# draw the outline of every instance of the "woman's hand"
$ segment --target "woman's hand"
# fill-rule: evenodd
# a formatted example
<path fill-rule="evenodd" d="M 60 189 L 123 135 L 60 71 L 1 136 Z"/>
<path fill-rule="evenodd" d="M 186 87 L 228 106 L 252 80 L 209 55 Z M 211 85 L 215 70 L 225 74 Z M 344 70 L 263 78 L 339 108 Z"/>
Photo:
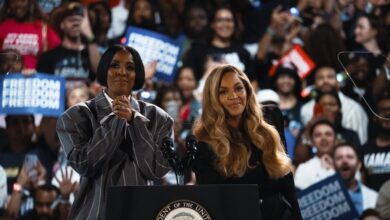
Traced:
<path fill-rule="evenodd" d="M 23 165 L 17 178 L 17 181 L 15 181 L 23 187 L 26 188 L 28 188 L 30 184 L 30 179 L 27 172 L 25 165 Z"/>
<path fill-rule="evenodd" d="M 89 19 L 88 12 L 87 10 L 84 10 L 84 15 L 80 25 L 81 27 L 81 33 L 87 40 L 92 42 L 94 40 L 94 36 L 95 37 L 93 32 L 91 26 Z"/>
<path fill-rule="evenodd" d="M 129 99 L 124 95 L 122 96 L 120 96 L 116 97 L 112 103 L 113 107 L 113 112 L 120 118 L 124 119 L 129 122 L 132 120 L 133 116 L 133 111 L 131 107 Z"/>

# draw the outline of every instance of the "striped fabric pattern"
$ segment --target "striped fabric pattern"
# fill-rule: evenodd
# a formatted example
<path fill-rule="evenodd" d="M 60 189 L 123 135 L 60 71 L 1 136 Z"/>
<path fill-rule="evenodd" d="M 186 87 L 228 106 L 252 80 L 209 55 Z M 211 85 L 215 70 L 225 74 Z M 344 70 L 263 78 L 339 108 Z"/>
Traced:
<path fill-rule="evenodd" d="M 173 120 L 166 112 L 154 105 L 133 99 L 131 101 L 132 108 L 136 111 L 134 119 L 129 123 L 113 114 L 111 107 L 102 91 L 89 104 L 83 103 L 74 106 L 67 110 L 57 121 L 57 133 L 68 160 L 68 164 L 74 168 L 81 176 L 80 191 L 73 204 L 69 219 L 101 219 L 105 217 L 106 195 L 108 187 L 115 186 L 146 185 L 149 180 L 157 180 L 166 174 L 170 169 L 160 150 L 161 142 L 164 137 L 173 137 Z M 95 109 L 90 110 L 88 106 Z"/>

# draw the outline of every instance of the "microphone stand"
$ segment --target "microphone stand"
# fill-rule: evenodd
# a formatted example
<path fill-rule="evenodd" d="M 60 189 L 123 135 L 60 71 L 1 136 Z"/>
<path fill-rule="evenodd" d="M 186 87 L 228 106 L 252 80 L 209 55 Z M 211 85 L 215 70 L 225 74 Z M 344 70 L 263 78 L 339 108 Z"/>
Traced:
<path fill-rule="evenodd" d="M 181 185 L 185 184 L 184 183 L 184 175 L 181 175 L 182 172 L 181 163 L 177 156 L 172 139 L 168 137 L 167 137 L 163 139 L 161 149 L 164 157 L 168 162 L 172 168 L 174 172 L 176 180 L 176 184 Z"/>
<path fill-rule="evenodd" d="M 176 179 L 176 184 L 179 185 L 184 185 L 185 183 L 185 176 L 186 172 L 190 170 L 197 151 L 197 142 L 196 138 L 192 135 L 191 135 L 186 138 L 186 148 L 187 148 L 185 157 L 181 160 L 178 157 L 174 148 L 174 145 L 172 139 L 167 137 L 163 139 L 161 149 L 164 156 L 168 161 L 174 172 Z"/>

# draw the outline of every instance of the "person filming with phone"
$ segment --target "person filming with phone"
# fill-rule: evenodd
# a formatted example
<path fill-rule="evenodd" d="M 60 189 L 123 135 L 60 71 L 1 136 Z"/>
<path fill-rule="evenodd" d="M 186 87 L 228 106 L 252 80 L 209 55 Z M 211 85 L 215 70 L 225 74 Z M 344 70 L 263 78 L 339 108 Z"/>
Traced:
<path fill-rule="evenodd" d="M 26 154 L 23 164 L 19 173 L 15 181 L 12 186 L 10 201 L 7 205 L 6 212 L 6 216 L 10 218 L 16 218 L 24 216 L 27 212 L 33 209 L 31 193 L 34 192 L 37 187 L 45 184 L 46 180 L 46 170 L 42 164 L 39 161 L 38 157 L 34 154 Z"/>
<path fill-rule="evenodd" d="M 33 139 L 36 128 L 34 124 L 34 115 L 7 115 L 5 119 L 6 125 L 6 131 L 5 131 L 8 144 L 0 154 L 0 164 L 4 169 L 7 175 L 7 191 L 12 193 L 12 188 L 17 178 L 17 176 L 24 162 L 25 156 L 28 153 L 39 153 Z"/>
<path fill-rule="evenodd" d="M 25 157 L 24 163 L 15 183 L 13 185 L 13 189 L 6 210 L 6 218 L 9 219 L 32 220 L 67 220 L 70 208 L 69 196 L 77 187 L 77 183 L 71 181 L 72 176 L 65 172 L 65 175 L 61 169 L 62 177 L 61 181 L 57 179 L 59 184 L 59 188 L 49 183 L 46 177 L 46 170 L 39 160 L 37 156 L 33 154 L 27 154 Z"/>

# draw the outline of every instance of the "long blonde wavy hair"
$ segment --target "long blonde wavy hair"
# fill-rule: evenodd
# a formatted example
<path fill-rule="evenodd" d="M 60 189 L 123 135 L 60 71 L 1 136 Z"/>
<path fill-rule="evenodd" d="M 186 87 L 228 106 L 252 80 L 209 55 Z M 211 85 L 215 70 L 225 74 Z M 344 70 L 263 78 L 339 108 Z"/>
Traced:
<path fill-rule="evenodd" d="M 259 158 L 263 163 L 270 177 L 274 179 L 282 177 L 291 171 L 291 162 L 285 151 L 280 137 L 276 129 L 272 126 L 264 121 L 261 108 L 256 99 L 253 89 L 247 76 L 242 71 L 231 65 L 221 65 L 212 70 L 205 83 L 202 103 L 203 109 L 200 119 L 194 124 L 193 131 L 194 135 L 200 140 L 208 144 L 217 157 L 216 164 L 217 170 L 222 174 L 228 177 L 239 177 L 243 176 L 248 168 L 250 168 L 249 159 L 251 154 L 250 145 L 253 144 L 263 152 L 262 158 Z M 245 86 L 247 97 L 247 104 L 242 116 L 242 132 L 229 128 L 226 119 L 228 115 L 219 101 L 219 89 L 222 77 L 228 72 L 232 72 L 236 73 Z"/>

